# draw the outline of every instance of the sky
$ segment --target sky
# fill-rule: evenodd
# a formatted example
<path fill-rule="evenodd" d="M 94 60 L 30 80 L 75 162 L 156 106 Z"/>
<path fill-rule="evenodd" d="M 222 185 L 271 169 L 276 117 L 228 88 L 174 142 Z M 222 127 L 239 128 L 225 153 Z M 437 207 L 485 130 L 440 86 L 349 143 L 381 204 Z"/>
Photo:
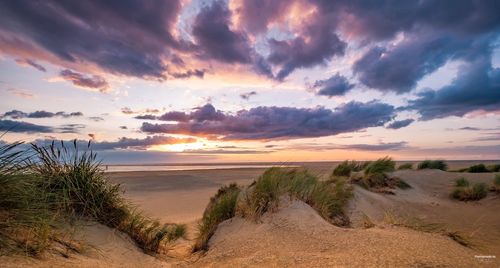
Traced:
<path fill-rule="evenodd" d="M 89 142 L 105 163 L 253 162 L 333 161 L 346 159 L 369 160 L 389 155 L 397 160 L 442 159 L 500 159 L 500 0 L 430 0 L 410 1 L 388 0 L 213 0 L 35 1 L 0 1 L 0 119 L 1 143 L 20 141 L 47 144 L 54 140 Z"/>

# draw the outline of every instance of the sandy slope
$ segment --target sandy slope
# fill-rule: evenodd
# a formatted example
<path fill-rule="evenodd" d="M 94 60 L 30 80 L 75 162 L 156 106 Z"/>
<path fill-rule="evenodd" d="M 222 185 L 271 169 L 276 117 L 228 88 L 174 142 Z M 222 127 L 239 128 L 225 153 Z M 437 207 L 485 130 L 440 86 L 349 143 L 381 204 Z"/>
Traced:
<path fill-rule="evenodd" d="M 222 224 L 210 242 L 210 249 L 205 256 L 193 264 L 202 267 L 206 266 L 217 267 L 274 266 L 330 267 L 334 266 L 349 267 L 472 267 L 478 264 L 474 257 L 474 251 L 459 245 L 450 239 L 439 235 L 424 233 L 396 227 L 363 229 L 344 229 L 333 226 L 326 222 L 311 208 L 302 202 L 293 201 L 274 214 L 266 214 L 262 219 L 262 223 L 253 223 L 240 218 L 235 218 Z"/>

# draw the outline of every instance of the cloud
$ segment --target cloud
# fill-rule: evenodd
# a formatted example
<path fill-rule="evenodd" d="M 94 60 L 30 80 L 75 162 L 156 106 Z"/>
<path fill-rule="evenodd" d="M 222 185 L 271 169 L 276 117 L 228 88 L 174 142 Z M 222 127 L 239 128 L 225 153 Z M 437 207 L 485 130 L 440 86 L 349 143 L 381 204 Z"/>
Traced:
<path fill-rule="evenodd" d="M 156 120 L 157 118 L 157 116 L 150 114 L 147 114 L 143 115 L 138 115 L 133 118 L 144 120 Z"/>
<path fill-rule="evenodd" d="M 44 118 L 61 117 L 65 118 L 74 117 L 78 117 L 83 116 L 83 112 L 75 112 L 67 113 L 62 111 L 54 113 L 41 110 L 29 113 L 17 110 L 10 110 L 12 111 L 5 112 L 2 117 L 9 117 L 14 119 L 29 118 Z"/>
<path fill-rule="evenodd" d="M 178 138 L 167 136 L 158 136 L 148 136 L 145 138 L 133 138 L 123 137 L 115 141 L 109 141 L 93 142 L 91 147 L 95 150 L 108 150 L 125 149 L 144 150 L 149 147 L 155 145 L 177 144 L 184 143 L 192 143 L 197 141 L 193 138 Z"/>
<path fill-rule="evenodd" d="M 251 49 L 246 36 L 242 33 L 231 30 L 229 26 L 231 23 L 231 13 L 224 2 L 220 1 L 215 1 L 209 6 L 205 6 L 197 15 L 192 26 L 192 33 L 198 44 L 204 52 L 204 56 L 228 63 L 251 63 L 250 53 Z"/>
<path fill-rule="evenodd" d="M 49 53 L 48 59 L 56 58 L 59 62 L 70 63 L 82 62 L 98 66 L 108 72 L 137 77 L 148 77 L 163 78 L 166 67 L 162 60 L 163 56 L 169 54 L 171 49 L 184 48 L 183 42 L 176 40 L 171 32 L 177 19 L 181 6 L 181 0 L 162 1 L 158 0 L 149 1 L 103 2 L 96 1 L 74 2 L 44 1 L 40 3 L 29 1 L 1 2 L 0 7 L 0 27 L 2 31 L 0 42 L 6 48 L 11 47 L 11 51 L 21 50 L 34 56 Z"/>
<path fill-rule="evenodd" d="M 393 106 L 386 104 L 372 101 L 367 103 L 351 102 L 342 105 L 333 110 L 320 107 L 314 109 L 286 107 L 258 107 L 247 110 L 241 110 L 233 115 L 217 110 L 210 104 L 198 108 L 189 114 L 181 113 L 183 121 L 170 124 L 155 124 L 144 122 L 140 130 L 149 133 L 160 133 L 183 134 L 199 136 L 215 136 L 228 140 L 254 140 L 285 139 L 328 136 L 355 131 L 370 127 L 381 126 L 393 119 L 395 111 Z M 176 121 L 169 117 L 170 121 Z"/>
<path fill-rule="evenodd" d="M 52 127 L 41 125 L 34 124 L 26 122 L 20 121 L 4 120 L 0 120 L 0 131 L 5 132 L 21 133 L 25 132 L 26 133 L 50 133 L 55 131 Z"/>
<path fill-rule="evenodd" d="M 487 136 L 480 137 L 476 139 L 472 140 L 475 141 L 500 141 L 500 132 L 496 132 L 498 133 L 487 133 Z"/>
<path fill-rule="evenodd" d="M 448 85 L 436 90 L 429 90 L 419 93 L 417 98 L 409 101 L 409 105 L 405 109 L 416 110 L 421 116 L 421 120 L 429 120 L 437 118 L 442 118 L 450 116 L 461 116 L 476 111 L 496 112 L 500 111 L 500 69 L 492 67 L 490 59 L 487 55 L 461 66 L 455 79 Z"/>
<path fill-rule="evenodd" d="M 26 90 L 13 88 L 8 88 L 7 91 L 18 97 L 26 99 L 32 99 L 36 97 L 34 94 Z"/>
<path fill-rule="evenodd" d="M 120 126 L 120 130 L 121 129 L 125 130 L 129 128 L 126 126 Z"/>
<path fill-rule="evenodd" d="M 196 69 L 194 70 L 188 70 L 184 72 L 176 72 L 168 73 L 175 78 L 182 79 L 190 78 L 190 77 L 194 76 L 200 78 L 204 78 L 205 72 L 205 70 Z"/>
<path fill-rule="evenodd" d="M 257 92 L 255 91 L 252 91 L 248 92 L 240 94 L 240 98 L 244 99 L 245 100 L 249 100 L 250 98 L 251 97 L 257 95 Z"/>
<path fill-rule="evenodd" d="M 199 149 L 197 150 L 185 150 L 181 153 L 184 154 L 216 154 L 214 155 L 221 154 L 226 154 L 224 155 L 231 154 L 239 155 L 244 154 L 266 154 L 271 153 L 274 151 L 256 150 L 235 150 L 215 149 L 211 149 L 213 150 L 207 149 Z"/>
<path fill-rule="evenodd" d="M 276 75 L 277 80 L 282 80 L 297 68 L 306 68 L 315 66 L 321 64 L 325 64 L 334 56 L 343 56 L 347 45 L 345 42 L 341 41 L 332 26 L 332 21 L 336 21 L 334 17 L 326 15 L 321 12 L 311 17 L 315 18 L 304 25 L 297 37 L 289 40 L 278 40 L 272 37 L 269 41 L 270 55 L 266 58 L 270 63 L 281 68 Z"/>
<path fill-rule="evenodd" d="M 19 64 L 25 66 L 30 66 L 40 71 L 45 72 L 46 72 L 46 68 L 34 61 L 29 59 L 18 59 L 14 60 Z"/>
<path fill-rule="evenodd" d="M 243 0 L 239 9 L 239 16 L 240 22 L 245 30 L 251 33 L 261 33 L 266 31 L 269 23 L 275 20 L 284 14 L 291 6 L 292 1 L 270 0 L 253 1 L 251 0 Z"/>
<path fill-rule="evenodd" d="M 56 127 L 57 132 L 62 133 L 79 133 L 79 130 L 84 129 L 86 126 L 83 124 L 66 124 L 61 126 L 57 128 Z"/>
<path fill-rule="evenodd" d="M 395 142 L 372 144 L 334 144 L 330 143 L 326 144 L 317 144 L 313 143 L 296 145 L 292 145 L 286 148 L 289 149 L 301 150 L 318 151 L 341 150 L 371 151 L 394 151 L 399 150 L 408 149 L 409 147 L 407 142 L 401 141 L 403 142 Z"/>
<path fill-rule="evenodd" d="M 132 115 L 130 114 L 148 113 L 158 113 L 161 111 L 158 109 L 148 108 L 141 110 L 132 110 L 132 109 L 128 107 L 124 107 L 120 109 L 123 114 Z"/>
<path fill-rule="evenodd" d="M 88 117 L 89 120 L 96 122 L 101 122 L 105 120 L 103 117 L 95 116 L 91 116 L 93 117 Z"/>
<path fill-rule="evenodd" d="M 107 81 L 103 78 L 97 75 L 93 75 L 89 76 L 76 72 L 67 69 L 60 71 L 60 77 L 63 79 L 72 83 L 76 86 L 87 89 L 96 90 L 102 92 L 106 92 L 109 90 L 110 86 Z"/>
<path fill-rule="evenodd" d="M 415 121 L 414 119 L 406 119 L 402 120 L 394 121 L 390 123 L 386 126 L 386 128 L 391 129 L 399 129 L 405 127 L 409 125 Z"/>
<path fill-rule="evenodd" d="M 342 96 L 354 87 L 356 85 L 349 83 L 346 77 L 342 76 L 338 73 L 325 80 L 318 80 L 313 84 L 312 88 L 316 90 L 316 94 L 330 97 L 335 96 Z"/>
<path fill-rule="evenodd" d="M 138 150 L 145 150 L 150 147 L 156 145 L 176 144 L 183 143 L 191 143 L 197 141 L 193 138 L 178 138 L 167 136 L 147 136 L 144 138 L 134 138 L 122 137 L 115 141 L 95 141 L 94 138 L 95 138 L 94 134 L 89 134 L 89 136 L 92 140 L 90 143 L 90 149 L 95 151 Z M 37 139 L 31 143 L 37 144 L 41 146 L 47 146 L 53 143 L 53 139 Z M 85 140 L 76 140 L 77 145 L 79 149 L 86 150 L 89 144 L 89 141 Z M 67 140 L 63 143 L 71 144 L 75 141 L 73 140 Z M 60 147 L 60 141 L 54 144 Z"/>

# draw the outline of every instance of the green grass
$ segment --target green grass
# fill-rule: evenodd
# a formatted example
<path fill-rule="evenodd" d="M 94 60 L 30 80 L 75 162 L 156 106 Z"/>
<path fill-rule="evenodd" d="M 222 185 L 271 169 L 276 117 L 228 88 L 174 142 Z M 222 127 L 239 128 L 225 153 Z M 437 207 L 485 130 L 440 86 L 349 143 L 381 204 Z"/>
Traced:
<path fill-rule="evenodd" d="M 490 172 L 484 164 L 479 164 L 471 166 L 467 169 L 467 172 L 472 173 L 485 173 Z"/>
<path fill-rule="evenodd" d="M 387 192 L 381 190 L 384 188 L 389 188 L 393 189 L 397 187 L 397 188 L 406 189 L 411 188 L 411 186 L 399 178 L 389 176 L 387 173 L 395 170 L 395 162 L 389 157 L 387 156 L 372 162 L 365 168 L 363 176 L 355 177 L 351 177 L 351 182 L 359 185 L 367 189 L 372 189 L 377 191 Z"/>
<path fill-rule="evenodd" d="M 39 179 L 23 171 L 27 168 L 26 162 L 28 158 L 26 153 L 19 149 L 21 143 L 17 142 L 0 146 L 0 255 L 11 254 L 17 254 L 38 255 L 46 249 L 50 245 L 53 234 L 51 227 L 54 223 L 54 216 L 49 209 L 45 193 L 38 187 Z"/>
<path fill-rule="evenodd" d="M 490 165 L 487 167 L 490 172 L 500 172 L 500 164 L 492 164 L 494 165 Z"/>
<path fill-rule="evenodd" d="M 122 197 L 120 186 L 109 182 L 106 177 L 95 153 L 90 150 L 90 142 L 85 150 L 80 151 L 75 140 L 72 146 L 68 146 L 62 142 L 45 147 L 33 144 L 30 150 L 21 150 L 18 144 L 13 144 L 11 149 L 0 150 L 0 166 L 4 166 L 0 174 L 0 243 L 5 244 L 0 249 L 13 248 L 28 255 L 38 255 L 51 246 L 54 241 L 60 241 L 57 235 L 63 231 L 61 226 L 70 225 L 80 220 L 89 220 L 98 222 L 121 231 L 129 235 L 145 252 L 152 253 L 158 252 L 164 243 L 174 240 L 184 235 L 185 227 L 181 225 L 170 224 L 162 225 L 157 221 L 144 216 Z M 21 162 L 21 155 L 27 155 Z M 15 253 L 14 249 L 8 251 Z"/>
<path fill-rule="evenodd" d="M 193 252 L 201 250 L 206 250 L 208 247 L 208 241 L 215 232 L 219 224 L 224 221 L 233 217 L 234 217 L 238 196 L 241 190 L 236 184 L 231 184 L 228 186 L 224 186 L 220 188 L 214 197 L 212 197 L 203 214 L 203 216 L 198 226 L 198 234 L 193 247 Z"/>
<path fill-rule="evenodd" d="M 378 160 L 372 162 L 365 168 L 364 172 L 366 175 L 373 174 L 377 174 L 382 173 L 391 172 L 395 170 L 395 162 L 390 157 L 386 156 L 386 157 L 378 159 Z"/>
<path fill-rule="evenodd" d="M 413 168 L 413 164 L 411 163 L 403 163 L 405 164 L 401 164 L 398 168 L 398 170 L 412 170 Z"/>
<path fill-rule="evenodd" d="M 493 180 L 493 184 L 491 190 L 495 192 L 500 193 L 500 174 L 496 174 Z"/>
<path fill-rule="evenodd" d="M 350 161 L 347 160 L 343 162 L 336 166 L 332 173 L 332 176 L 344 176 L 349 177 L 353 169 L 352 165 Z"/>
<path fill-rule="evenodd" d="M 448 167 L 444 160 L 426 160 L 418 164 L 417 169 L 437 169 L 445 171 L 449 168 Z"/>
<path fill-rule="evenodd" d="M 455 186 L 458 187 L 466 187 L 470 185 L 469 181 L 466 179 L 462 177 L 455 180 Z"/>
<path fill-rule="evenodd" d="M 343 162 L 336 166 L 331 175 L 332 176 L 336 176 L 349 177 L 353 171 L 358 172 L 364 170 L 371 162 L 372 161 L 368 161 L 362 162 L 345 160 Z"/>
<path fill-rule="evenodd" d="M 455 188 L 451 195 L 451 197 L 460 201 L 476 201 L 482 199 L 487 196 L 488 188 L 486 184 L 484 183 L 476 183 L 471 186 L 459 187 Z"/>
<path fill-rule="evenodd" d="M 315 176 L 304 170 L 292 169 L 272 168 L 267 170 L 247 190 L 241 202 L 238 206 L 238 212 L 244 217 L 251 218 L 255 220 L 267 211 L 271 211 L 277 207 L 282 196 L 287 195 L 305 202 L 318 212 L 323 218 L 335 225 L 340 226 L 345 226 L 349 225 L 349 219 L 344 213 L 343 208 L 352 194 L 352 188 L 344 178 L 338 177 L 332 180 L 325 181 L 321 181 Z"/>

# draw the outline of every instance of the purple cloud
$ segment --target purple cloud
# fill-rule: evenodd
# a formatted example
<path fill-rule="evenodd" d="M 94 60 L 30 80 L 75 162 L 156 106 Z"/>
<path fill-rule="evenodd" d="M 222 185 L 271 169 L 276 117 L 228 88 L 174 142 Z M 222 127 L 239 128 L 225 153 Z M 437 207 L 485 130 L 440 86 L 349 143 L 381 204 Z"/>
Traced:
<path fill-rule="evenodd" d="M 395 110 L 393 106 L 377 102 L 362 103 L 358 102 L 351 102 L 340 106 L 333 110 L 326 109 L 321 107 L 312 109 L 285 107 L 258 107 L 247 110 L 240 110 L 234 115 L 227 114 L 217 110 L 210 103 L 188 115 L 189 121 L 180 121 L 175 124 L 159 124 L 143 123 L 141 130 L 148 133 L 160 133 L 183 134 L 199 136 L 216 136 L 228 140 L 251 140 L 284 139 L 328 136 L 342 133 L 355 131 L 366 128 L 380 126 L 390 121 L 394 116 Z"/>
<path fill-rule="evenodd" d="M 337 96 L 342 96 L 354 87 L 356 85 L 349 83 L 346 77 L 342 76 L 338 73 L 325 80 L 317 80 L 311 88 L 318 90 L 316 92 L 317 95 L 330 96 L 328 97 Z"/>
<path fill-rule="evenodd" d="M 107 81 L 103 78 L 97 75 L 93 75 L 89 76 L 76 72 L 67 69 L 60 71 L 60 77 L 67 81 L 71 82 L 76 86 L 94 90 L 99 90 L 100 92 L 104 92 L 108 91 L 110 86 Z"/>
<path fill-rule="evenodd" d="M 405 127 L 409 125 L 415 121 L 414 119 L 404 119 L 406 120 L 402 120 L 394 121 L 390 123 L 386 126 L 386 128 L 391 129 L 399 129 Z"/>

